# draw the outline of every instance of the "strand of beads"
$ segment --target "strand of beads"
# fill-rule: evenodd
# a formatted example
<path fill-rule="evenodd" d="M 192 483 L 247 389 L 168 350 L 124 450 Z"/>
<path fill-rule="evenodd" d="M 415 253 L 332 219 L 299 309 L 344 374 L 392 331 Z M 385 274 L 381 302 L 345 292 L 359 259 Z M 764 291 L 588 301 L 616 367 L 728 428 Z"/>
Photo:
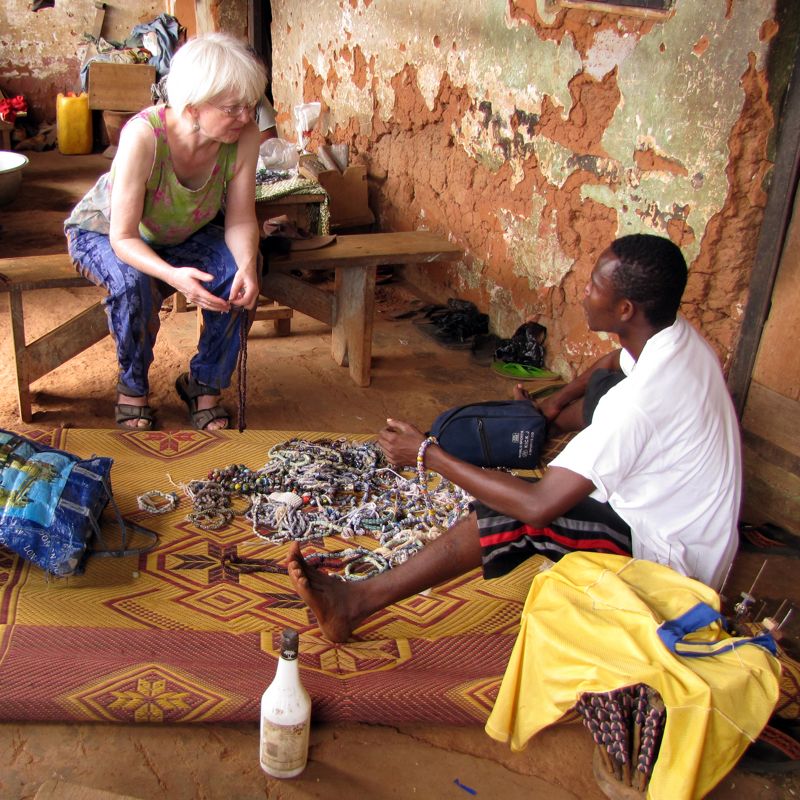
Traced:
<path fill-rule="evenodd" d="M 189 513 L 186 519 L 194 525 L 202 529 L 210 531 L 217 531 L 229 525 L 234 515 L 232 510 L 224 508 L 207 508 L 205 509 L 195 510 Z"/>
<path fill-rule="evenodd" d="M 426 452 L 429 446 L 434 445 L 438 445 L 438 439 L 434 436 L 429 436 L 420 443 L 416 458 L 416 467 L 419 484 L 427 505 L 430 501 L 427 489 L 427 472 L 424 465 L 424 460 Z"/>
<path fill-rule="evenodd" d="M 365 548 L 359 547 L 330 552 L 316 552 L 305 557 L 306 563 L 315 566 L 319 565 L 328 573 L 336 576 L 346 581 L 358 581 L 367 579 L 383 572 L 390 568 L 389 562 L 381 555 Z"/>
<path fill-rule="evenodd" d="M 392 568 L 401 564 L 424 547 L 425 542 L 421 533 L 413 530 L 403 530 L 388 536 L 382 536 L 380 540 L 380 547 L 374 552 L 386 558 Z"/>
<path fill-rule="evenodd" d="M 208 476 L 208 481 L 218 484 L 228 493 L 246 495 L 273 490 L 270 478 L 261 471 L 252 470 L 244 464 L 236 464 L 220 469 L 213 469 Z"/>

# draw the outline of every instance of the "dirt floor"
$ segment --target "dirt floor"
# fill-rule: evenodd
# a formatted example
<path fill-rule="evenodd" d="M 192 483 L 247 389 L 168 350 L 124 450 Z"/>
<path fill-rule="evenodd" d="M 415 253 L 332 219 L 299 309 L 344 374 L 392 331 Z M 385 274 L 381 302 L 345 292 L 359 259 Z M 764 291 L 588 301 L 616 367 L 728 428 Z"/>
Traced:
<path fill-rule="evenodd" d="M 448 798 L 485 797 L 600 800 L 604 797 L 592 776 L 590 735 L 579 725 L 557 726 L 538 735 L 521 754 L 488 738 L 481 727 L 318 725 L 312 729 L 309 765 L 301 778 L 283 782 L 265 778 L 258 765 L 256 725 L 159 727 L 112 725 L 56 725 L 8 722 L 0 724 L 0 798 L 30 798 L 44 782 L 58 779 L 87 787 L 73 796 L 89 797 L 89 788 L 141 798 L 340 798 Z M 248 350 L 248 426 L 255 428 L 375 433 L 390 415 L 426 426 L 439 411 L 455 404 L 510 396 L 514 384 L 473 361 L 468 352 L 446 350 L 423 335 L 410 321 L 392 321 L 391 315 L 409 308 L 416 298 L 398 279 L 378 287 L 378 312 L 375 326 L 372 386 L 358 389 L 330 357 L 330 333 L 322 324 L 296 314 L 290 337 L 277 337 L 270 322 L 255 323 Z M 100 155 L 68 156 L 33 152 L 18 200 L 0 210 L 0 240 L 4 256 L 65 252 L 61 223 L 81 194 L 110 163 Z M 108 338 L 34 384 L 35 426 L 111 427 L 116 369 L 112 341 Z M 186 427 L 185 411 L 172 386 L 194 351 L 195 315 L 165 313 L 151 377 L 152 397 L 162 428 Z M 90 288 L 32 293 L 26 298 L 30 340 L 91 303 L 99 291 Z M 714 799 L 787 800 L 800 794 L 797 777 L 762 776 L 736 769 L 712 793 Z M 768 594 L 797 602 L 796 560 L 774 556 L 769 564 Z M 19 424 L 10 352 L 0 363 L 0 428 Z M 728 585 L 732 594 L 748 587 L 764 559 L 756 556 L 740 556 Z M 0 312 L 0 339 L 10 339 L 6 303 Z M 46 796 L 72 797 L 64 787 Z M 235 386 L 225 398 L 235 408 Z"/>

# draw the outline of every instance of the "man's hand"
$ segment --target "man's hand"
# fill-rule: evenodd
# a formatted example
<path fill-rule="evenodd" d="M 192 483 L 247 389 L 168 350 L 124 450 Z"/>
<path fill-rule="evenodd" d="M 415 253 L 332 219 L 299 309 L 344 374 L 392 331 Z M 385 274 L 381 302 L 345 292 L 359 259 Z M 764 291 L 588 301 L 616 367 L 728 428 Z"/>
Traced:
<path fill-rule="evenodd" d="M 522 384 L 517 384 L 514 389 L 514 400 L 528 400 L 533 402 L 530 397 L 529 392 L 524 388 Z"/>
<path fill-rule="evenodd" d="M 416 464 L 416 459 L 419 448 L 425 437 L 421 431 L 409 423 L 392 419 L 387 419 L 387 425 L 380 432 L 378 436 L 378 444 L 383 451 L 388 462 L 396 466 L 412 466 Z"/>
<path fill-rule="evenodd" d="M 539 410 L 548 422 L 552 422 L 559 414 L 563 408 L 556 395 L 550 395 L 537 402 L 530 398 L 529 392 L 524 388 L 522 384 L 517 384 L 514 390 L 514 400 L 529 400 L 533 406 Z"/>

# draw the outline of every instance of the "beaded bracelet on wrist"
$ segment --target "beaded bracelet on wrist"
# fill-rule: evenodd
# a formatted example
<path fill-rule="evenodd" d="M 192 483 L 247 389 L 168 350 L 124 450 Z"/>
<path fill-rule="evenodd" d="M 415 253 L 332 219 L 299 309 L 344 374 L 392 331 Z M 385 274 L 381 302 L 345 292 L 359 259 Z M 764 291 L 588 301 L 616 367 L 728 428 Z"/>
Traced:
<path fill-rule="evenodd" d="M 418 451 L 416 461 L 416 468 L 420 487 L 427 503 L 430 503 L 427 487 L 427 477 L 424 462 L 425 454 L 429 446 L 434 445 L 438 445 L 438 439 L 434 436 L 429 436 L 421 442 Z"/>

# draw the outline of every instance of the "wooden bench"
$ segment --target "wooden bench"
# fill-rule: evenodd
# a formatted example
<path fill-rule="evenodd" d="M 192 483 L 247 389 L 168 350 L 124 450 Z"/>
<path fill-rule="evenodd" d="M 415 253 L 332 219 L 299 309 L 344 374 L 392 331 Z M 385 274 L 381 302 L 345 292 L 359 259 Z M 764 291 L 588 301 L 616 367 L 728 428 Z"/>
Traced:
<path fill-rule="evenodd" d="M 334 243 L 318 250 L 296 251 L 284 256 L 275 256 L 271 258 L 262 282 L 263 293 L 277 302 L 301 312 L 332 327 L 332 357 L 339 365 L 348 366 L 351 378 L 359 386 L 368 386 L 370 382 L 375 283 L 377 266 L 441 262 L 457 260 L 463 255 L 462 249 L 445 238 L 432 232 L 412 232 L 339 235 Z M 333 270 L 335 274 L 334 289 L 331 293 L 289 274 L 298 270 Z"/>
<path fill-rule="evenodd" d="M 288 333 L 292 308 L 332 326 L 332 356 L 338 364 L 348 366 L 352 378 L 358 386 L 369 386 L 376 270 L 378 266 L 455 260 L 462 255 L 461 249 L 440 236 L 425 232 L 341 235 L 334 244 L 318 250 L 300 251 L 271 259 L 269 271 L 263 278 L 262 293 L 281 305 L 257 310 L 257 319 L 272 319 L 280 335 Z M 109 333 L 106 314 L 101 300 L 32 342 L 26 342 L 23 295 L 28 290 L 94 286 L 76 272 L 67 253 L 0 259 L 0 292 L 7 292 L 10 317 L 12 352 L 16 377 L 19 414 L 22 421 L 32 422 L 30 384 L 104 338 Z M 336 283 L 332 293 L 290 275 L 292 270 L 334 270 Z"/>
<path fill-rule="evenodd" d="M 23 295 L 28 290 L 53 288 L 84 287 L 93 285 L 77 273 L 69 256 L 65 253 L 59 254 L 0 259 L 0 292 L 8 293 L 12 349 L 16 378 L 19 413 L 22 422 L 32 422 L 30 384 L 102 339 L 109 333 L 107 318 L 101 300 L 59 326 L 31 342 L 26 344 L 24 318 Z"/>

